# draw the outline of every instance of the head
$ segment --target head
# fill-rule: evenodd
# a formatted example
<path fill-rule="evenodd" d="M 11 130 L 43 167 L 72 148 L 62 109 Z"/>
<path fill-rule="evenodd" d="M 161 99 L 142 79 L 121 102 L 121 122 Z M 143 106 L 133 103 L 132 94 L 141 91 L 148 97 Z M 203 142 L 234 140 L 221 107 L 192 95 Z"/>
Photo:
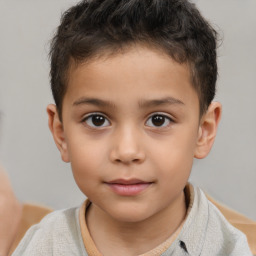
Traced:
<path fill-rule="evenodd" d="M 180 64 L 186 63 L 189 67 L 192 85 L 196 91 L 199 99 L 200 109 L 200 116 L 204 113 L 213 99 L 215 94 L 215 87 L 217 75 L 216 52 L 216 32 L 202 16 L 193 4 L 186 0 L 115 0 L 87 0 L 81 2 L 64 13 L 56 34 L 52 41 L 50 54 L 51 60 L 51 84 L 53 96 L 60 116 L 62 116 L 62 105 L 64 96 L 67 89 L 67 84 L 71 63 L 85 63 L 93 59 L 117 54 L 137 45 L 141 45 L 161 51 Z"/>
<path fill-rule="evenodd" d="M 82 192 L 92 201 L 98 212 L 116 220 L 128 222 L 139 222 L 157 215 L 160 219 L 168 210 L 167 216 L 174 216 L 178 218 L 184 215 L 184 195 L 183 190 L 190 174 L 194 157 L 204 158 L 210 150 L 215 137 L 221 110 L 219 103 L 211 103 L 214 95 L 217 69 L 215 47 L 215 32 L 201 16 L 194 6 L 187 1 L 173 0 L 118 0 L 93 0 L 82 2 L 65 13 L 52 44 L 51 56 L 52 60 L 51 74 L 52 90 L 57 105 L 48 105 L 49 125 L 63 161 L 70 162 L 75 180 Z"/>

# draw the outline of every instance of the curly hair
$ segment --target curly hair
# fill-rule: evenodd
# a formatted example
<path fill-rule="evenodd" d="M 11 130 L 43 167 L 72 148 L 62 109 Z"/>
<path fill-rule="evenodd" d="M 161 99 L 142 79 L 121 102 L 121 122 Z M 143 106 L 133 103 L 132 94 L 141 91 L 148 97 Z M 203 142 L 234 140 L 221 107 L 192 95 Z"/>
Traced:
<path fill-rule="evenodd" d="M 214 29 L 202 16 L 193 3 L 186 0 L 84 0 L 66 11 L 62 16 L 60 25 L 57 29 L 56 33 L 52 40 L 50 52 L 51 66 L 50 72 L 52 93 L 60 116 L 61 118 L 62 103 L 67 87 L 68 71 L 71 60 L 78 62 L 85 62 L 93 58 L 102 56 L 104 54 L 114 54 L 119 52 L 123 49 L 137 44 L 141 44 L 158 49 L 169 55 L 172 59 L 181 64 L 186 62 L 189 66 L 191 75 L 191 82 L 198 95 L 200 104 L 200 114 L 204 113 L 207 109 L 214 97 L 217 77 L 217 63 L 216 59 L 217 37 L 217 33 Z"/>

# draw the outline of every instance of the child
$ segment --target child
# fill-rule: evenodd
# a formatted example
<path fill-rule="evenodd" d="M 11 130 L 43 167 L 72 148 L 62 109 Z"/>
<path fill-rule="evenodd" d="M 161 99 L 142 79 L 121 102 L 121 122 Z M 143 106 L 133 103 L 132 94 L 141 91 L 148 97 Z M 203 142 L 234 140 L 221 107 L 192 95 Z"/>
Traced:
<path fill-rule="evenodd" d="M 213 255 L 251 255 L 245 235 L 230 225 L 221 214 L 206 198 L 201 190 L 187 183 L 192 167 L 193 159 L 206 157 L 213 144 L 221 114 L 221 105 L 213 101 L 217 74 L 216 53 L 216 32 L 202 17 L 193 4 L 184 0 L 86 0 L 71 8 L 65 13 L 51 46 L 51 86 L 56 105 L 49 105 L 47 109 L 50 129 L 63 161 L 70 162 L 75 180 L 78 186 L 89 199 L 79 208 L 57 211 L 49 215 L 39 224 L 30 229 L 13 255 L 102 255 L 106 256 L 113 255 L 194 255 L 208 256 Z"/>

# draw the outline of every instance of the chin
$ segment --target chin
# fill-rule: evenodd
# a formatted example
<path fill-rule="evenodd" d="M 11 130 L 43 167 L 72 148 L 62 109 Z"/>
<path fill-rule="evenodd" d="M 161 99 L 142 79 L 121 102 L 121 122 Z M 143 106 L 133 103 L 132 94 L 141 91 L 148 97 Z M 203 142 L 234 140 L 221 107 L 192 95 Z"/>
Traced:
<path fill-rule="evenodd" d="M 137 209 L 139 208 L 134 209 L 132 208 L 128 209 L 122 208 L 124 209 L 116 209 L 113 211 L 109 212 L 109 213 L 113 219 L 117 220 L 116 221 L 128 223 L 135 223 L 142 222 L 147 219 L 151 216 L 149 212 L 145 209 Z"/>

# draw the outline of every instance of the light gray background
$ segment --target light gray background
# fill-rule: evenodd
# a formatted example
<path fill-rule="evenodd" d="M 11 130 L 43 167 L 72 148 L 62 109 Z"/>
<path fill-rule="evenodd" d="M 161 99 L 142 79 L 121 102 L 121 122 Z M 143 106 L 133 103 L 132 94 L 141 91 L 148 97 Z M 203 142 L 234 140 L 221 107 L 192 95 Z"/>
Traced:
<path fill-rule="evenodd" d="M 64 0 L 0 0 L 0 106 L 1 114 L 0 137 L 0 160 L 7 169 L 16 193 L 20 200 L 41 203 L 57 209 L 64 208 L 80 204 L 84 197 L 74 183 L 69 165 L 62 163 L 47 126 L 46 105 L 52 102 L 48 76 L 49 68 L 48 55 L 49 41 L 59 21 L 60 15 L 67 7 L 78 1 Z M 206 18 L 211 21 L 221 33 L 223 37 L 223 42 L 219 50 L 219 74 L 217 98 L 223 105 L 223 115 L 217 138 L 211 154 L 204 160 L 195 161 L 191 180 L 217 199 L 256 220 L 256 70 L 256 0 L 199 0 L 195 1 Z"/>

